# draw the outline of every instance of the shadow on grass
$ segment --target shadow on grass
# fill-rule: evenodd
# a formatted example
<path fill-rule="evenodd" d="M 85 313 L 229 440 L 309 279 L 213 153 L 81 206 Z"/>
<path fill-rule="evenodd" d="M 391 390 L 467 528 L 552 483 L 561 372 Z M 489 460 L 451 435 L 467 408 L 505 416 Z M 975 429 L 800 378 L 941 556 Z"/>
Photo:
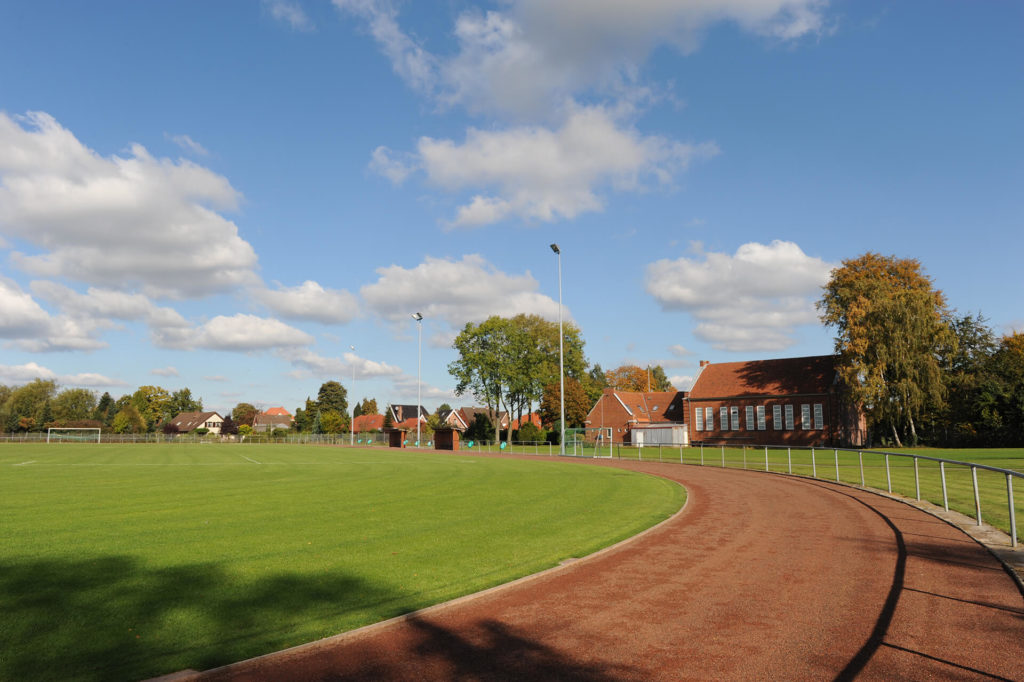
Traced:
<path fill-rule="evenodd" d="M 201 563 L 151 569 L 132 557 L 117 556 L 77 560 L 28 560 L 20 562 L 0 559 L 0 680 L 134 680 L 168 673 L 185 668 L 206 669 L 336 633 L 352 625 L 352 613 L 380 614 L 384 618 L 411 610 L 401 603 L 405 597 L 391 587 L 346 575 L 328 574 L 320 576 L 281 574 L 252 579 L 231 575 L 215 564 Z"/>

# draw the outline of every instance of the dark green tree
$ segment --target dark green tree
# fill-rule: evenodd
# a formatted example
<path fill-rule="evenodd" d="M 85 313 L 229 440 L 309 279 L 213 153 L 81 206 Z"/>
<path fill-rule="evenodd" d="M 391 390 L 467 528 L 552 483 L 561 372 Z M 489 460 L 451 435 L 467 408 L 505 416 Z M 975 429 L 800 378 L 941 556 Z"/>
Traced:
<path fill-rule="evenodd" d="M 318 392 L 317 401 L 317 405 L 320 410 L 325 412 L 330 410 L 342 414 L 348 414 L 347 390 L 338 381 L 328 381 L 322 384 Z"/>

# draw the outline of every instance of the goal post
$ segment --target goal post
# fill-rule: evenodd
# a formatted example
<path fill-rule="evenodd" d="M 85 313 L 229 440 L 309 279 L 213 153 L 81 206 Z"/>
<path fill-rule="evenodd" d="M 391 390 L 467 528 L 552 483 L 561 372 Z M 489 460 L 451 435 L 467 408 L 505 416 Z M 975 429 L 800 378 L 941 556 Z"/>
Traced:
<path fill-rule="evenodd" d="M 51 427 L 47 429 L 47 443 L 80 442 L 90 442 L 101 443 L 101 428 L 97 427 Z"/>
<path fill-rule="evenodd" d="M 609 458 L 613 456 L 612 427 L 589 427 L 587 428 L 574 428 L 566 429 L 566 453 L 575 456 L 602 458 Z"/>

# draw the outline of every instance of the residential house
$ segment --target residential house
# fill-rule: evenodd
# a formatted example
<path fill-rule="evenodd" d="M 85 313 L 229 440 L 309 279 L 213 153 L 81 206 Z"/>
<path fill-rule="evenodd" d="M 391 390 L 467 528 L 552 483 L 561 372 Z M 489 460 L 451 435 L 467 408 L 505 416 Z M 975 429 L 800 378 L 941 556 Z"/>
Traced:
<path fill-rule="evenodd" d="M 397 427 L 401 423 L 407 420 L 413 420 L 413 427 L 415 430 L 415 421 L 417 417 L 417 405 L 389 405 L 385 408 L 390 411 L 393 424 Z M 429 414 L 425 408 L 419 405 L 418 409 L 420 421 L 426 422 Z"/>
<path fill-rule="evenodd" d="M 277 429 L 290 429 L 293 423 L 293 419 L 290 414 L 272 414 L 269 410 L 265 412 L 256 414 L 254 418 L 253 427 L 253 432 L 271 432 Z"/>
<path fill-rule="evenodd" d="M 194 431 L 199 428 L 206 428 L 210 433 L 219 435 L 224 418 L 215 412 L 184 412 L 179 414 L 168 423 L 179 433 L 189 433 Z"/>
<path fill-rule="evenodd" d="M 687 398 L 691 442 L 740 445 L 861 446 L 866 438 L 866 422 L 863 412 L 844 403 L 841 398 L 842 388 L 835 367 L 835 355 L 818 356 L 723 363 L 701 362 L 699 373 Z"/>
<path fill-rule="evenodd" d="M 464 420 L 460 410 L 450 409 L 445 409 L 438 413 L 439 418 L 443 426 L 455 429 L 461 433 L 465 431 L 469 426 Z"/>
<path fill-rule="evenodd" d="M 685 392 L 668 391 L 664 392 L 633 392 L 607 388 L 589 412 L 584 422 L 586 429 L 611 429 L 611 443 L 657 443 L 686 444 L 686 419 Z M 587 440 L 596 439 L 600 431 L 588 431 Z M 607 439 L 609 435 L 605 431 L 602 439 Z M 640 436 L 641 432 L 647 437 Z"/>
<path fill-rule="evenodd" d="M 354 433 L 363 433 L 383 430 L 384 416 L 375 414 L 364 414 L 356 417 L 353 421 L 353 429 Z"/>
<path fill-rule="evenodd" d="M 483 415 L 493 424 L 493 418 L 494 412 L 488 408 L 476 407 L 463 407 L 459 409 L 462 422 L 471 427 L 479 413 Z M 510 422 L 509 414 L 506 412 L 499 412 L 498 417 L 501 431 L 508 429 Z"/>
<path fill-rule="evenodd" d="M 292 415 L 283 407 L 271 407 L 264 411 L 263 414 L 274 416 L 285 416 L 292 420 Z"/>
<path fill-rule="evenodd" d="M 531 423 L 539 429 L 542 429 L 542 424 L 540 414 L 536 412 L 532 412 L 521 417 L 511 420 L 510 425 L 511 430 L 515 431 L 521 428 L 521 426 L 526 424 Z"/>

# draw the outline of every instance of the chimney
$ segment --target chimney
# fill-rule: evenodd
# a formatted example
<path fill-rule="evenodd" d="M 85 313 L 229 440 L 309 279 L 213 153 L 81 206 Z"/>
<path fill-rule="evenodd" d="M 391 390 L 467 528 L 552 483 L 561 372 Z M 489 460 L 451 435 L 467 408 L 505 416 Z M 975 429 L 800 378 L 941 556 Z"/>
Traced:
<path fill-rule="evenodd" d="M 710 364 L 710 361 L 705 360 L 701 360 L 699 363 L 699 367 L 702 368 Z"/>

